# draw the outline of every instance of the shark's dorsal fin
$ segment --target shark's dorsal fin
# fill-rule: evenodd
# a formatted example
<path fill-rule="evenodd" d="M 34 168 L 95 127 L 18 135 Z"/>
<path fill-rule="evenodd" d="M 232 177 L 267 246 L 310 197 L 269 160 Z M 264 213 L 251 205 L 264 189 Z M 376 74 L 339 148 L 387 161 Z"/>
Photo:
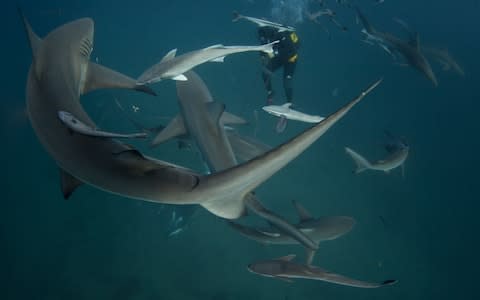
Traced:
<path fill-rule="evenodd" d="M 294 200 L 292 202 L 299 216 L 301 222 L 313 219 L 313 218 L 309 212 L 298 202 Z"/>
<path fill-rule="evenodd" d="M 176 56 L 177 48 L 175 48 L 171 50 L 161 59 L 161 62 L 165 62 L 170 60 L 172 59 Z"/>
<path fill-rule="evenodd" d="M 276 259 L 277 260 L 284 261 L 288 262 L 294 259 L 296 256 L 295 254 L 291 254 L 289 255 L 283 256 Z"/>
<path fill-rule="evenodd" d="M 87 74 L 86 78 L 85 83 L 82 90 L 80 90 L 80 94 L 84 94 L 94 90 L 105 88 L 116 88 L 131 89 L 141 91 L 153 95 L 157 95 L 154 91 L 148 87 L 144 85 L 137 84 L 135 80 L 125 75 L 98 64 L 91 62 L 89 62 Z"/>
<path fill-rule="evenodd" d="M 68 199 L 77 187 L 83 184 L 83 182 L 74 177 L 70 174 L 60 168 L 61 189 L 64 199 Z"/>
<path fill-rule="evenodd" d="M 225 104 L 221 103 L 222 102 L 212 101 L 214 102 L 210 102 L 206 103 L 208 111 L 209 111 L 211 117 L 213 118 L 214 122 L 220 122 L 220 119 L 222 115 L 225 110 Z"/>
<path fill-rule="evenodd" d="M 288 102 L 282 105 L 282 107 L 284 107 L 288 108 L 293 104 L 290 102 Z"/>
<path fill-rule="evenodd" d="M 19 7 L 18 11 L 22 19 L 28 39 L 30 47 L 31 47 L 33 58 L 35 59 L 42 42 L 41 38 L 34 32 L 30 24 L 23 13 Z"/>
<path fill-rule="evenodd" d="M 169 124 L 161 131 L 157 134 L 157 135 L 153 140 L 151 144 L 153 146 L 155 146 L 164 142 L 172 138 L 184 135 L 187 133 L 184 122 L 183 118 L 179 115 L 177 115 L 177 116 L 173 118 Z"/>
<path fill-rule="evenodd" d="M 216 45 L 212 45 L 205 48 L 203 48 L 203 50 L 207 50 L 217 48 L 224 47 L 224 45 L 222 44 L 214 44 Z"/>

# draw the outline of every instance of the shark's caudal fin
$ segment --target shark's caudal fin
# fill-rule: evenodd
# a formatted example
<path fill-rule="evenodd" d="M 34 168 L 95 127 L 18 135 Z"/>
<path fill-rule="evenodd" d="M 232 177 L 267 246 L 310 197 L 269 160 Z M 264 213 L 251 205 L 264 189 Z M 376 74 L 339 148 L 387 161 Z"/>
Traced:
<path fill-rule="evenodd" d="M 371 168 L 371 163 L 366 159 L 359 154 L 355 152 L 351 149 L 347 147 L 345 147 L 345 150 L 347 154 L 349 154 L 354 161 L 357 167 L 355 171 L 353 171 L 357 174 L 361 172 Z"/>
<path fill-rule="evenodd" d="M 233 11 L 232 14 L 232 22 L 236 22 L 240 19 L 242 18 L 242 14 L 241 16 L 237 11 Z"/>

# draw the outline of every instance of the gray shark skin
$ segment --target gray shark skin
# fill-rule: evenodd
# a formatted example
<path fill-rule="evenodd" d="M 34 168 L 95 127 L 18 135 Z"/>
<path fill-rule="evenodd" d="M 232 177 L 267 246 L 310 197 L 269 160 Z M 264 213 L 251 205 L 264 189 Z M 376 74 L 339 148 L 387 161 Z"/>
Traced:
<path fill-rule="evenodd" d="M 247 266 L 247 269 L 251 272 L 262 276 L 275 278 L 287 281 L 292 282 L 292 279 L 302 279 L 317 280 L 347 286 L 361 288 L 378 288 L 384 286 L 395 284 L 397 280 L 386 280 L 382 282 L 367 282 L 354 279 L 338 274 L 332 273 L 317 267 L 300 264 L 292 262 L 292 260 L 296 255 L 289 255 L 275 259 L 255 262 Z"/>
<path fill-rule="evenodd" d="M 229 141 L 224 127 L 221 123 L 221 117 L 224 112 L 225 106 L 217 102 L 214 102 L 208 88 L 201 78 L 193 71 L 189 71 L 184 74 L 188 77 L 188 81 L 178 81 L 176 85 L 179 104 L 182 118 L 190 136 L 194 139 L 208 167 L 211 172 L 218 172 L 232 167 L 238 165 L 237 161 Z M 313 251 L 317 250 L 318 246 L 300 231 L 283 219 L 265 208 L 258 201 L 255 195 L 250 194 L 245 204 L 249 208 L 262 217 L 279 227 L 301 243 L 308 249 Z"/>
<path fill-rule="evenodd" d="M 299 223 L 293 225 L 317 244 L 324 241 L 333 240 L 349 232 L 355 224 L 355 220 L 353 218 L 345 216 L 333 216 L 314 218 L 299 203 L 294 201 L 293 203 L 300 217 Z M 273 227 L 267 228 L 256 228 L 243 225 L 233 222 L 228 223 L 237 231 L 246 237 L 261 243 L 263 244 L 286 245 L 298 244 L 298 242 L 289 235 Z"/>
<path fill-rule="evenodd" d="M 93 43 L 93 21 L 87 17 L 63 25 L 53 30 L 42 40 L 31 29 L 25 19 L 25 24 L 33 54 L 33 60 L 27 79 L 26 96 L 28 116 L 39 141 L 62 170 L 63 193 L 66 198 L 82 183 L 86 183 L 108 192 L 132 198 L 160 203 L 177 204 L 199 204 L 214 214 L 223 218 L 234 219 L 244 215 L 246 197 L 257 187 L 299 155 L 326 132 L 381 82 L 377 81 L 357 97 L 321 122 L 293 138 L 289 141 L 244 164 L 209 175 L 201 175 L 191 170 L 163 161 L 147 157 L 131 147 L 114 139 L 73 134 L 57 116 L 59 111 L 67 111 L 89 127 L 97 128 L 84 110 L 79 100 L 81 95 L 95 89 L 104 88 L 127 88 L 145 91 L 149 91 L 146 87 L 138 85 L 131 78 L 89 61 L 89 57 Z"/>
<path fill-rule="evenodd" d="M 422 52 L 419 42 L 418 34 L 408 42 L 401 39 L 387 32 L 383 32 L 379 31 L 372 26 L 368 20 L 358 8 L 356 8 L 357 14 L 365 29 L 368 34 L 382 41 L 392 49 L 401 54 L 409 65 L 420 72 L 436 86 L 438 86 L 438 82 L 430 64 Z"/>
<path fill-rule="evenodd" d="M 271 43 L 257 46 L 225 46 L 220 44 L 197 50 L 185 53 L 179 56 L 175 56 L 176 52 L 176 48 L 172 50 L 165 55 L 160 62 L 152 66 L 143 73 L 138 79 L 138 84 L 149 84 L 161 81 L 163 79 L 172 79 L 182 81 L 186 80 L 184 73 L 199 65 L 210 61 L 217 62 L 223 62 L 224 57 L 231 54 L 252 51 L 259 51 L 269 53 L 273 53 L 273 49 L 272 46 L 279 41 L 276 41 Z"/>
<path fill-rule="evenodd" d="M 346 153 L 350 155 L 352 159 L 355 163 L 358 168 L 353 172 L 357 174 L 366 170 L 371 170 L 382 171 L 387 173 L 394 169 L 398 167 L 402 167 L 402 175 L 404 172 L 404 164 L 408 156 L 409 150 L 409 146 L 405 146 L 397 149 L 388 155 L 385 159 L 372 163 L 359 154 L 347 147 L 345 149 Z"/>

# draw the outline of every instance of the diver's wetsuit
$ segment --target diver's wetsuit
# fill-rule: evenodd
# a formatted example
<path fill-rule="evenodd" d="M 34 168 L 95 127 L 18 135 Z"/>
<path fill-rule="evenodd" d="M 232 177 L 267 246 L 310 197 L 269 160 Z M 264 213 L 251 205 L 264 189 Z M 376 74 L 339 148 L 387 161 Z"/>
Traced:
<path fill-rule="evenodd" d="M 299 39 L 295 32 L 289 31 L 285 31 L 279 32 L 277 28 L 271 27 L 260 27 L 258 30 L 258 36 L 261 43 L 264 44 L 279 40 L 280 42 L 274 46 L 274 53 L 272 54 L 261 53 L 261 59 L 263 67 L 262 76 L 267 92 L 267 98 L 270 102 L 273 94 L 271 79 L 272 73 L 281 67 L 284 66 L 283 82 L 286 98 L 288 102 L 292 102 L 293 93 L 292 82 L 298 56 L 297 51 L 299 47 Z"/>

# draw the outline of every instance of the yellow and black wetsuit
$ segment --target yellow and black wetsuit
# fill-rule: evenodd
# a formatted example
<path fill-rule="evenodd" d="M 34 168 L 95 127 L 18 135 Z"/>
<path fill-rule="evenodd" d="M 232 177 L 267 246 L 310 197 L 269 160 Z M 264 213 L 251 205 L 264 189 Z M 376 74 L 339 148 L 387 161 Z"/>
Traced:
<path fill-rule="evenodd" d="M 298 58 L 298 50 L 300 45 L 300 41 L 295 31 L 283 31 L 279 32 L 277 28 L 271 27 L 260 27 L 258 31 L 258 36 L 261 43 L 264 44 L 278 40 L 280 42 L 274 46 L 274 54 L 268 54 L 262 53 L 261 55 L 263 67 L 262 76 L 267 92 L 267 97 L 270 98 L 273 96 L 273 92 L 271 78 L 272 73 L 283 66 L 284 70 L 283 77 L 283 84 L 287 101 L 292 102 L 293 95 L 292 80 Z"/>

